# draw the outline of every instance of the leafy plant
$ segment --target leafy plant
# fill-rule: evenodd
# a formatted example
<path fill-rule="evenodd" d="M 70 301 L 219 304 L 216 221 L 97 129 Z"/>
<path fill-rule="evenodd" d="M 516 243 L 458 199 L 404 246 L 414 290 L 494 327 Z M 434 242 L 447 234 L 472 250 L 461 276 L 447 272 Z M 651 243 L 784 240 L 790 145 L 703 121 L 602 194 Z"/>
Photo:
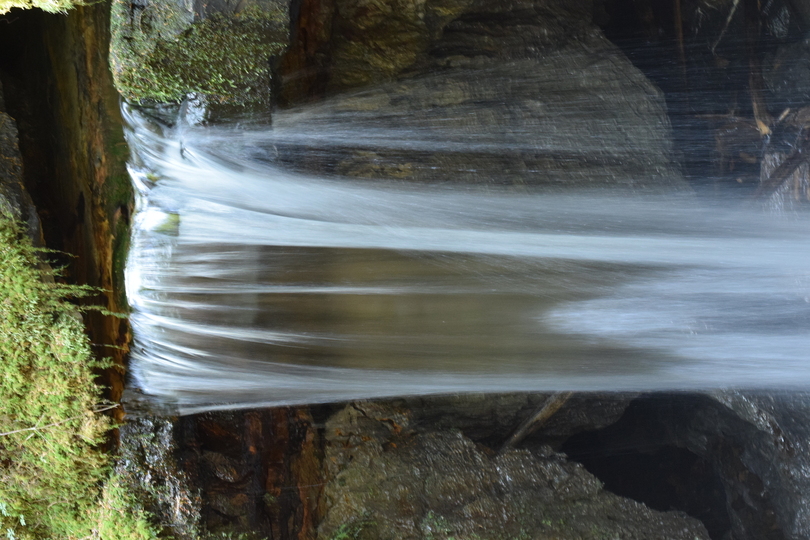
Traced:
<path fill-rule="evenodd" d="M 93 2 L 84 2 L 80 0 L 0 0 L 0 16 L 14 8 L 28 9 L 33 8 L 38 8 L 50 13 L 63 13 L 79 5 L 86 5 Z"/>
<path fill-rule="evenodd" d="M 116 406 L 101 399 L 101 388 L 94 383 L 94 370 L 107 367 L 107 363 L 94 358 L 77 307 L 67 300 L 94 293 L 92 288 L 58 283 L 18 224 L 0 215 L 0 538 L 4 535 L 8 540 L 97 538 L 106 540 L 150 538 L 156 536 L 144 512 L 130 510 L 134 505 L 111 471 L 112 456 L 102 448 L 112 424 L 104 412 Z"/>

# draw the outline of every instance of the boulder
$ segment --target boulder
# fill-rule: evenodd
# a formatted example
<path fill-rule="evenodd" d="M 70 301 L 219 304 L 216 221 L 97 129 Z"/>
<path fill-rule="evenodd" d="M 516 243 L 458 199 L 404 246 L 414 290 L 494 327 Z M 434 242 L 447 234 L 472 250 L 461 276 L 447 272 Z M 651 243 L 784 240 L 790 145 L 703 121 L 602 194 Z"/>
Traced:
<path fill-rule="evenodd" d="M 322 498 L 326 513 L 318 529 L 319 538 L 400 539 L 477 538 L 482 539 L 535 538 L 578 539 L 585 538 L 631 538 L 685 540 L 708 539 L 708 534 L 700 522 L 677 512 L 655 512 L 641 504 L 604 491 L 600 482 L 581 467 L 543 445 L 531 451 L 510 449 L 499 454 L 471 440 L 458 431 L 416 431 L 408 423 L 408 412 L 401 410 L 386 410 L 378 404 L 359 403 L 350 405 L 330 418 L 325 425 L 327 481 Z"/>
<path fill-rule="evenodd" d="M 110 61 L 116 87 L 124 98 L 130 101 L 180 102 L 189 94 L 201 94 L 214 103 L 243 106 L 249 104 L 269 104 L 271 90 L 271 59 L 282 51 L 288 43 L 289 2 L 282 0 L 264 0 L 199 2 L 134 0 L 118 0 L 112 5 Z"/>
<path fill-rule="evenodd" d="M 600 477 L 611 490 L 658 508 L 678 508 L 700 518 L 715 538 L 733 538 L 737 540 L 796 540 L 810 537 L 810 457 L 810 393 L 799 391 L 763 391 L 720 390 L 705 393 L 646 394 L 633 401 L 619 421 L 603 429 L 574 436 L 561 447 L 564 451 Z"/>
<path fill-rule="evenodd" d="M 145 413 L 136 418 L 131 416 L 119 429 L 120 433 L 119 454 L 115 470 L 128 490 L 140 504 L 177 538 L 195 538 L 199 536 L 200 526 L 201 501 L 196 475 L 186 463 L 177 459 L 178 443 L 176 432 L 178 424 L 174 419 L 151 416 Z"/>
<path fill-rule="evenodd" d="M 478 442 L 484 442 L 499 447 L 528 419 L 540 409 L 551 395 L 542 393 L 479 394 L 472 393 L 443 396 L 413 397 L 392 402 L 411 411 L 413 422 L 423 428 L 440 431 L 450 429 L 461 431 L 467 437 Z M 556 447 L 573 435 L 585 431 L 598 430 L 614 423 L 620 418 L 635 395 L 620 393 L 584 393 L 575 393 L 566 399 L 557 411 L 540 425 L 526 433 L 526 439 Z"/>
<path fill-rule="evenodd" d="M 408 3 L 419 12 L 406 21 L 374 9 L 373 16 L 358 8 L 343 23 L 357 26 L 353 40 L 347 41 L 346 32 L 334 31 L 329 87 L 343 93 L 315 104 L 276 115 L 274 125 L 294 131 L 302 146 L 280 140 L 272 152 L 280 152 L 280 160 L 296 167 L 305 162 L 312 172 L 358 177 L 445 183 L 486 184 L 556 188 L 609 186 L 618 189 L 685 190 L 685 185 L 672 158 L 670 131 L 663 96 L 592 23 L 585 8 L 540 0 L 533 2 L 460 2 L 445 10 L 433 9 L 448 17 L 429 17 L 431 3 Z M 368 33 L 382 24 L 385 35 L 406 36 L 418 42 L 412 49 L 373 39 Z M 364 90 L 346 91 L 363 85 Z"/>
<path fill-rule="evenodd" d="M 810 537 L 810 394 L 803 392 L 757 392 L 728 390 L 714 392 L 703 397 L 675 398 L 661 420 L 668 423 L 673 442 L 710 461 L 725 484 L 734 538 L 741 540 L 787 539 L 798 540 Z"/>

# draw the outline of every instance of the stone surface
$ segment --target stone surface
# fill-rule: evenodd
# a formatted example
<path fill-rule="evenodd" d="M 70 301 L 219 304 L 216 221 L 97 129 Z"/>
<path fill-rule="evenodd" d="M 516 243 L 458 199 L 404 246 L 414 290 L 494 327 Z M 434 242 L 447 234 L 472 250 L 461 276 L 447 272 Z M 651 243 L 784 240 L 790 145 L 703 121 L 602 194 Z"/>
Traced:
<path fill-rule="evenodd" d="M 438 430 L 452 429 L 459 430 L 472 440 L 483 441 L 499 447 L 516 430 L 519 425 L 534 414 L 548 400 L 549 394 L 538 393 L 534 394 L 516 393 L 512 394 L 464 394 L 447 396 L 415 397 L 393 402 L 411 411 L 414 423 L 425 429 Z M 535 432 L 527 437 L 535 442 L 539 441 L 555 447 L 576 433 L 603 428 L 619 420 L 634 394 L 575 393 Z"/>
<path fill-rule="evenodd" d="M 332 30 L 331 75 L 329 86 L 331 90 L 342 90 L 391 80 L 409 70 L 418 69 L 431 59 L 438 41 L 447 30 L 451 22 L 464 19 L 493 22 L 509 26 L 536 25 L 537 20 L 544 21 L 532 38 L 547 44 L 556 44 L 574 38 L 579 30 L 590 25 L 592 8 L 590 0 L 565 1 L 559 0 L 515 0 L 497 2 L 477 0 L 334 0 L 336 20 Z M 484 49 L 466 48 L 454 51 L 461 55 L 507 46 L 505 42 L 495 43 L 493 35 L 484 33 L 477 37 L 475 45 Z"/>
<path fill-rule="evenodd" d="M 43 245 L 41 226 L 36 209 L 30 196 L 24 187 L 23 164 L 19 148 L 19 137 L 15 120 L 4 111 L 3 87 L 0 83 L 0 213 L 15 220 L 21 221 L 26 224 L 28 234 L 36 246 Z"/>
<path fill-rule="evenodd" d="M 489 539 L 526 538 L 580 539 L 585 538 L 708 539 L 706 531 L 698 521 L 675 512 L 655 512 L 640 504 L 604 491 L 599 481 L 581 467 L 545 446 L 530 450 L 509 450 L 499 455 L 454 430 L 416 433 L 409 427 L 407 412 L 394 409 L 386 410 L 378 404 L 352 404 L 326 422 L 326 451 L 327 483 L 321 500 L 327 510 L 319 529 L 319 538 L 351 537 L 364 539 L 471 538 Z"/>
<path fill-rule="evenodd" d="M 317 521 L 319 517 L 317 505 L 322 484 L 320 442 L 310 414 L 306 409 L 274 409 L 218 412 L 182 417 L 161 417 L 150 414 L 142 403 L 142 410 L 130 416 L 121 430 L 121 457 L 118 469 L 139 501 L 178 539 L 267 538 L 314 540 Z"/>
<path fill-rule="evenodd" d="M 716 538 L 732 538 L 736 540 L 796 540 L 810 537 L 810 393 L 798 391 L 745 391 L 726 390 L 707 393 L 649 394 L 634 400 L 618 422 L 604 429 L 575 436 L 562 449 L 601 477 L 610 489 L 660 508 L 677 507 L 701 518 Z"/>
<path fill-rule="evenodd" d="M 116 470 L 136 500 L 165 527 L 172 531 L 173 535 L 183 538 L 194 538 L 198 536 L 200 527 L 201 500 L 194 475 L 177 458 L 176 424 L 172 419 L 155 417 L 144 414 L 138 418 L 130 418 L 120 429 L 119 457 Z"/>
<path fill-rule="evenodd" d="M 669 422 L 671 435 L 674 441 L 713 463 L 725 484 L 729 499 L 728 503 L 735 539 L 805 539 L 810 537 L 810 395 L 804 392 L 767 392 L 719 391 L 702 398 L 675 400 L 664 421 Z"/>
<path fill-rule="evenodd" d="M 810 39 L 803 40 L 780 47 L 771 62 L 766 63 L 764 73 L 766 84 L 770 92 L 770 106 L 776 114 L 789 107 L 796 108 L 810 105 Z"/>
<path fill-rule="evenodd" d="M 213 102 L 243 105 L 253 103 L 268 104 L 271 91 L 270 59 L 281 52 L 288 43 L 289 3 L 281 0 L 261 0 L 204 2 L 129 0 L 117 0 L 112 7 L 110 62 L 116 86 L 125 99 L 135 102 L 145 100 L 176 103 L 192 93 L 203 94 Z"/>
<path fill-rule="evenodd" d="M 301 134 L 333 133 L 327 159 L 320 150 L 309 153 L 299 148 L 282 149 L 282 159 L 294 164 L 304 161 L 315 171 L 357 177 L 472 184 L 537 185 L 549 188 L 610 186 L 617 189 L 683 189 L 684 185 L 671 156 L 670 133 L 663 96 L 585 16 L 578 10 L 551 1 L 466 4 L 446 11 L 460 16 L 436 19 L 428 29 L 428 5 L 416 2 L 408 5 L 419 12 L 396 32 L 388 27 L 400 19 L 375 11 L 368 24 L 385 26 L 385 35 L 418 34 L 419 53 L 362 36 L 347 42 L 339 28 L 334 34 L 329 87 L 335 90 L 366 85 L 365 90 L 344 93 L 279 119 L 279 125 L 294 127 Z M 357 27 L 357 37 L 366 35 L 357 7 L 355 16 L 345 18 Z M 416 19 L 424 28 L 413 30 Z"/>

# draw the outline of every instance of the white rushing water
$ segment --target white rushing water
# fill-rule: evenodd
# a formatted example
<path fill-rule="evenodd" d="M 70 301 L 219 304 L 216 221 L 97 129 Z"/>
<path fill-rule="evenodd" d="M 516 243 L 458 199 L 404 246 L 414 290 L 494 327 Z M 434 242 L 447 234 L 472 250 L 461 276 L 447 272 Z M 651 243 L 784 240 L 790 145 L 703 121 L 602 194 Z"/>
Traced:
<path fill-rule="evenodd" d="M 296 132 L 294 113 L 279 116 L 276 128 L 161 128 L 125 107 L 134 159 L 130 170 L 139 195 L 126 277 L 134 339 L 132 363 L 136 383 L 147 393 L 174 404 L 184 413 L 214 408 L 322 402 L 386 396 L 456 392 L 695 389 L 740 386 L 764 388 L 810 387 L 810 224 L 803 216 L 770 216 L 751 206 L 707 202 L 694 196 L 629 196 L 608 191 L 567 193 L 489 186 L 427 185 L 313 176 L 278 164 L 272 150 L 284 144 L 325 144 L 321 135 Z M 405 144 L 423 148 L 419 132 L 358 134 L 334 129 L 330 144 L 385 146 Z M 478 145 L 497 152 L 497 142 L 480 137 Z"/>

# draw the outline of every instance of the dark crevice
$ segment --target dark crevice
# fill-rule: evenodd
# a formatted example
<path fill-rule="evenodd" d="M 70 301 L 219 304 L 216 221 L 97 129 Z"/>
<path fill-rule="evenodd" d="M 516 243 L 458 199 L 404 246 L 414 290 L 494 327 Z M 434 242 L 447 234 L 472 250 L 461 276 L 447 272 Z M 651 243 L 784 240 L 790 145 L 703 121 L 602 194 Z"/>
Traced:
<path fill-rule="evenodd" d="M 800 41 L 804 35 L 802 20 L 791 2 L 778 0 L 762 4 L 748 0 L 741 0 L 732 13 L 732 2 L 712 4 L 702 0 L 605 0 L 601 27 L 606 36 L 623 51 L 630 61 L 664 92 L 671 122 L 676 156 L 686 177 L 697 190 L 724 185 L 754 192 L 759 175 L 758 157 L 765 152 L 769 141 L 757 136 L 753 141 L 755 147 L 749 161 L 741 160 L 728 170 L 718 166 L 718 134 L 722 126 L 735 117 L 747 119 L 754 125 L 752 80 L 762 81 L 762 76 L 779 46 Z M 777 117 L 786 106 L 764 88 L 763 93 L 771 115 Z"/>
<path fill-rule="evenodd" d="M 659 408 L 664 397 L 636 399 L 618 422 L 604 429 L 582 433 L 572 437 L 561 448 L 570 458 L 581 463 L 604 483 L 606 489 L 621 496 L 641 502 L 653 509 L 661 511 L 680 510 L 703 522 L 713 540 L 728 538 L 731 527 L 723 481 L 708 461 L 684 448 L 677 447 L 669 441 L 666 427 L 660 423 Z"/>

